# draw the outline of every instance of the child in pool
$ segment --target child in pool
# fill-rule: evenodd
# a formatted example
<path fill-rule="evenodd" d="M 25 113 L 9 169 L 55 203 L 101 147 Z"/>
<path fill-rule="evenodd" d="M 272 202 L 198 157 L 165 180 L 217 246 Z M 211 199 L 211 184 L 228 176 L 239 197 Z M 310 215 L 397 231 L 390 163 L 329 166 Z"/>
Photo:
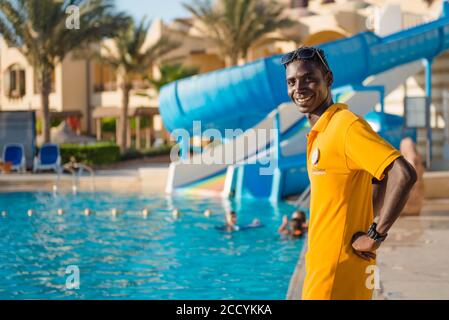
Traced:
<path fill-rule="evenodd" d="M 241 227 L 237 225 L 237 215 L 235 211 L 230 211 L 230 212 L 226 214 L 226 222 L 225 229 L 227 232 L 240 231 Z M 261 226 L 261 223 L 259 219 L 254 219 L 252 223 L 249 225 L 242 228 L 246 229 L 249 228 L 257 227 Z"/>
<path fill-rule="evenodd" d="M 295 211 L 292 216 L 291 221 L 289 221 L 288 216 L 284 216 L 282 224 L 279 229 L 278 232 L 283 235 L 287 235 L 292 237 L 297 238 L 301 237 L 307 230 L 308 226 L 305 213 L 302 211 Z"/>

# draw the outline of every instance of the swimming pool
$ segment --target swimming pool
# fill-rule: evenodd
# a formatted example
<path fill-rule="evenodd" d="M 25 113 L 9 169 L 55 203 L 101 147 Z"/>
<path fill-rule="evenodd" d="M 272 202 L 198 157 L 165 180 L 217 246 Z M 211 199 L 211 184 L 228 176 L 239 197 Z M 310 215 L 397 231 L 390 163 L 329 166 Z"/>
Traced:
<path fill-rule="evenodd" d="M 174 198 L 138 195 L 123 195 L 104 193 L 90 193 L 59 195 L 48 193 L 2 193 L 0 197 L 0 211 L 7 211 L 9 215 L 0 218 L 0 299 L 284 299 L 304 240 L 287 240 L 278 235 L 277 230 L 284 214 L 291 214 L 295 208 L 285 203 L 274 206 L 267 202 L 249 201 L 238 203 L 215 199 Z M 237 210 L 240 224 L 250 223 L 255 218 L 259 218 L 266 227 L 243 231 L 230 234 L 217 231 L 214 227 L 223 223 L 225 210 L 230 208 Z M 79 268 L 80 286 L 78 290 L 66 289 L 66 281 L 71 273 L 65 274 L 69 265 Z M 178 208 L 183 216 L 177 220 L 173 219 L 171 213 L 174 208 Z M 96 211 L 95 215 L 85 217 L 83 212 L 86 207 Z M 146 218 L 142 217 L 141 211 L 144 207 L 150 209 L 152 213 Z M 124 213 L 116 217 L 111 216 L 112 207 Z M 204 209 L 210 209 L 213 214 L 209 219 L 203 215 Z M 32 217 L 27 217 L 28 208 L 36 211 Z M 61 217 L 56 213 L 60 207 L 66 212 Z"/>

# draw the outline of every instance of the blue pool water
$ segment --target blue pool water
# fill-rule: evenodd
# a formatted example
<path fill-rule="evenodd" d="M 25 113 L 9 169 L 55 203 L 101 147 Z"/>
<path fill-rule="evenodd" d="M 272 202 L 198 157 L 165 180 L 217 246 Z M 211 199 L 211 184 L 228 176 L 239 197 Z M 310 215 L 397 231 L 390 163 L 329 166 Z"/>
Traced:
<path fill-rule="evenodd" d="M 303 240 L 289 240 L 277 235 L 277 229 L 284 214 L 291 214 L 295 208 L 285 203 L 276 206 L 263 202 L 248 201 L 236 203 L 214 199 L 183 199 L 137 195 L 123 195 L 103 193 L 55 196 L 50 193 L 0 193 L 0 211 L 8 211 L 7 217 L 0 217 L 0 299 L 285 299 L 288 284 L 298 258 Z M 255 218 L 259 218 L 266 227 L 229 234 L 216 230 L 215 226 L 223 223 L 225 210 L 230 208 L 237 210 L 240 224 L 250 223 Z M 80 288 L 75 290 L 66 289 L 66 268 L 70 266 L 77 266 L 80 271 Z M 183 216 L 178 220 L 173 220 L 171 213 L 174 208 L 179 208 Z M 82 215 L 85 208 L 92 208 L 97 214 L 87 217 Z M 139 212 L 146 207 L 153 213 L 145 219 Z M 116 217 L 111 215 L 111 208 L 117 208 L 125 214 Z M 209 219 L 204 217 L 203 212 L 208 208 L 214 213 Z M 30 218 L 26 213 L 31 207 L 36 213 Z M 64 209 L 65 215 L 57 216 L 58 207 Z"/>

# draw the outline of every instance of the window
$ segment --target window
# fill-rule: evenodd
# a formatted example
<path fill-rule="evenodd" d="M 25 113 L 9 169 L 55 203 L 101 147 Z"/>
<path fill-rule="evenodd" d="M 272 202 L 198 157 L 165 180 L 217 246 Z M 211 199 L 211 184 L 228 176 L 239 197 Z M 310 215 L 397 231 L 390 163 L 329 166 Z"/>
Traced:
<path fill-rule="evenodd" d="M 11 99 L 18 99 L 23 97 L 26 93 L 26 76 L 24 68 L 16 64 L 9 67 L 4 75 L 4 87 L 5 95 Z"/>
<path fill-rule="evenodd" d="M 103 64 L 95 63 L 94 66 L 94 92 L 98 92 L 115 91 L 117 90 L 117 78 L 115 70 L 109 66 Z"/>

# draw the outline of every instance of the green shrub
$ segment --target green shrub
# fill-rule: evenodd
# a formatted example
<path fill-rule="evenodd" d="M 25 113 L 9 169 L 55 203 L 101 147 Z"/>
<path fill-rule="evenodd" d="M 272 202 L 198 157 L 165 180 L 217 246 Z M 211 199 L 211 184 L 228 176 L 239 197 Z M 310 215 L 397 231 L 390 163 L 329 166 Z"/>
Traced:
<path fill-rule="evenodd" d="M 143 151 L 143 155 L 146 157 L 150 157 L 162 155 L 169 155 L 173 145 L 163 145 L 158 147 Z"/>
<path fill-rule="evenodd" d="M 103 118 L 101 122 L 102 128 L 102 132 L 114 133 L 115 135 L 116 131 L 116 119 L 114 118 Z M 144 117 L 140 119 L 142 120 L 140 125 L 142 129 L 146 128 L 150 126 L 150 121 L 148 118 Z M 132 118 L 130 122 L 131 126 L 130 128 L 133 130 L 137 129 L 136 128 L 136 119 Z"/>
<path fill-rule="evenodd" d="M 41 119 L 40 119 L 36 117 L 35 125 L 36 129 L 36 134 L 38 134 L 38 135 L 42 133 L 42 123 Z"/>
<path fill-rule="evenodd" d="M 116 119 L 114 118 L 105 118 L 101 120 L 102 132 L 108 132 L 115 133 L 116 131 Z"/>
<path fill-rule="evenodd" d="M 51 127 L 58 127 L 63 121 L 64 120 L 58 119 L 51 119 Z"/>
<path fill-rule="evenodd" d="M 135 149 L 128 149 L 130 150 L 126 150 L 124 154 L 121 155 L 121 159 L 122 161 L 138 159 L 143 158 L 143 154 L 139 151 Z"/>
<path fill-rule="evenodd" d="M 128 150 L 121 156 L 121 160 L 131 160 L 138 159 L 146 157 L 151 157 L 163 155 L 169 155 L 172 147 L 171 145 L 163 145 L 158 147 L 140 151 L 135 149 L 132 149 Z"/>
<path fill-rule="evenodd" d="M 75 157 L 76 161 L 88 165 L 103 165 L 112 164 L 120 161 L 120 151 L 119 147 L 114 144 L 108 143 L 99 143 L 94 145 L 88 145 L 66 144 L 60 146 L 61 153 L 62 163 L 66 163 L 69 162 L 71 157 Z"/>

